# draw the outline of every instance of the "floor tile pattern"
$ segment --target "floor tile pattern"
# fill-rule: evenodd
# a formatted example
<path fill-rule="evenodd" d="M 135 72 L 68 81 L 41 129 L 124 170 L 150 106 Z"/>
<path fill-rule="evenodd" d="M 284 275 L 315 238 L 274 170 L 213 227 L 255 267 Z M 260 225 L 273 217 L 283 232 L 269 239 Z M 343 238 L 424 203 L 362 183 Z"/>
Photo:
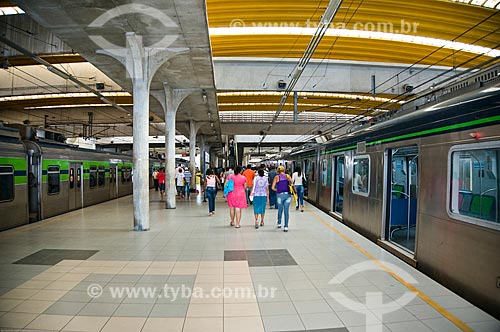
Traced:
<path fill-rule="evenodd" d="M 286 266 L 297 265 L 296 261 L 293 258 L 287 249 L 270 249 L 268 250 L 228 250 L 224 251 L 224 261 L 248 261 L 248 265 L 251 267 L 276 266 Z"/>
<path fill-rule="evenodd" d="M 228 209 L 223 199 L 218 197 L 215 216 L 207 217 L 207 205 L 194 195 L 191 200 L 177 200 L 177 209 L 167 210 L 153 191 L 150 203 L 151 230 L 147 232 L 133 232 L 132 197 L 126 197 L 49 219 L 44 222 L 0 233 L 0 330 L 28 331 L 133 332 L 270 332 L 278 331 L 355 332 L 377 331 L 388 332 L 457 332 L 459 328 L 420 297 L 414 296 L 408 304 L 402 296 L 409 290 L 385 271 L 356 269 L 356 264 L 370 261 L 364 254 L 318 221 L 318 216 L 329 223 L 375 258 L 394 265 L 408 273 L 417 281 L 416 287 L 473 330 L 479 332 L 500 332 L 500 322 L 386 252 L 382 249 L 313 207 L 307 205 L 305 214 L 291 210 L 289 233 L 271 226 L 270 222 L 258 229 L 253 228 L 253 212 L 250 208 L 243 211 L 242 228 L 228 227 Z M 267 220 L 275 219 L 276 210 L 268 210 L 266 216 Z M 350 277 L 342 279 L 346 272 L 353 272 Z"/>
<path fill-rule="evenodd" d="M 55 265 L 63 260 L 84 260 L 89 258 L 98 252 L 98 250 L 79 250 L 57 249 L 42 249 L 13 263 L 14 264 L 46 265 Z"/>

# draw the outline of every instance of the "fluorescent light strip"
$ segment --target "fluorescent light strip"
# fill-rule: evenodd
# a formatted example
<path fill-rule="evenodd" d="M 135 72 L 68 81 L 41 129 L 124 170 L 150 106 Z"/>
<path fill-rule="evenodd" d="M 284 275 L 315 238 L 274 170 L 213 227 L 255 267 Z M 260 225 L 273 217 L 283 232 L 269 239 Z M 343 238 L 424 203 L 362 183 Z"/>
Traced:
<path fill-rule="evenodd" d="M 495 50 L 490 48 L 463 43 L 433 38 L 400 34 L 360 30 L 338 29 L 329 28 L 324 36 L 337 37 L 362 38 L 409 43 L 428 46 L 441 47 L 458 51 L 462 51 L 494 57 L 500 56 L 500 50 Z M 243 27 L 239 28 L 209 28 L 210 36 L 227 36 L 250 35 L 300 35 L 311 36 L 315 33 L 316 29 L 312 28 L 288 27 L 284 28 L 276 27 Z"/>
<path fill-rule="evenodd" d="M 275 106 L 280 105 L 280 103 L 218 103 L 219 106 Z M 298 106 L 309 107 L 315 107 L 336 108 L 344 108 L 355 109 L 359 109 L 359 107 L 349 106 L 334 105 L 326 104 L 314 104 L 298 103 Z M 294 104 L 292 103 L 286 103 L 283 105 L 288 106 L 294 106 Z"/>
<path fill-rule="evenodd" d="M 26 109 L 33 110 L 40 109 L 49 109 L 70 108 L 91 107 L 113 107 L 113 105 L 107 104 L 74 104 L 70 105 L 57 105 L 45 106 L 27 107 L 23 108 Z M 133 104 L 118 104 L 116 105 L 123 106 L 133 106 Z"/>
<path fill-rule="evenodd" d="M 276 106 L 281 104 L 279 103 L 271 103 L 273 102 L 263 103 L 265 102 L 260 103 L 256 102 L 258 103 L 218 103 L 219 106 Z M 329 107 L 329 104 L 308 104 L 298 103 L 298 106 L 320 107 Z M 286 103 L 283 105 L 288 106 L 292 106 L 295 104 L 291 103 Z M 348 108 L 346 107 L 341 107 L 344 108 Z"/>
<path fill-rule="evenodd" d="M 4 97 L 0 97 L 0 102 L 15 101 L 32 100 L 36 100 L 64 98 L 73 98 L 92 97 L 96 97 L 96 95 L 92 93 L 63 93 L 59 94 L 51 94 L 29 95 L 12 96 Z M 131 97 L 130 93 L 126 92 L 103 92 L 102 95 L 106 97 Z"/>
<path fill-rule="evenodd" d="M 0 7 L 0 16 L 13 15 L 21 14 L 25 14 L 25 13 L 20 7 L 16 6 L 10 6 L 8 7 Z"/>
<path fill-rule="evenodd" d="M 299 98 L 330 98 L 356 100 L 356 99 L 368 101 L 383 102 L 390 102 L 403 104 L 404 101 L 395 100 L 390 98 L 377 97 L 366 95 L 354 94 L 332 93 L 326 93 L 304 92 L 299 92 Z M 254 92 L 221 92 L 217 93 L 217 97 L 233 97 L 256 96 L 282 96 L 284 93 L 278 92 L 252 91 Z"/>
<path fill-rule="evenodd" d="M 500 0 L 451 0 L 449 1 L 455 2 L 472 5 L 496 9 L 500 9 Z"/>

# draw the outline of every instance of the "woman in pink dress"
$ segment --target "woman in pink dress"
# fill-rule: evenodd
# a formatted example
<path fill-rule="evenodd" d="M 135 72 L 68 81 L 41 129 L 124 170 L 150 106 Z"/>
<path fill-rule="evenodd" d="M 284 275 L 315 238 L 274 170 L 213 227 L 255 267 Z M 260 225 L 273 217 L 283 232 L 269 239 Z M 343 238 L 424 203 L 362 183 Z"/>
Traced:
<path fill-rule="evenodd" d="M 233 226 L 235 225 L 234 220 L 236 216 L 236 228 L 240 228 L 241 212 L 241 208 L 247 208 L 246 196 L 245 187 L 247 179 L 241 174 L 242 170 L 242 166 L 237 166 L 235 169 L 234 174 L 229 177 L 226 181 L 232 179 L 234 183 L 234 189 L 227 195 L 227 199 L 228 205 L 230 209 L 230 218 L 231 220 L 230 225 Z"/>

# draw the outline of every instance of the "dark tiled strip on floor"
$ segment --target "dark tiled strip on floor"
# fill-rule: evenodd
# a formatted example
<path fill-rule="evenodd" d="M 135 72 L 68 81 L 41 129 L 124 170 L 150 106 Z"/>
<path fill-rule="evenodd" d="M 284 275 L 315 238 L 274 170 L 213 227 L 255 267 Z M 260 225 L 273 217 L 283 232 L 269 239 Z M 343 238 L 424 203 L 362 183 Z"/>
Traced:
<path fill-rule="evenodd" d="M 63 260 L 85 260 L 89 258 L 98 252 L 98 250 L 78 250 L 56 249 L 43 249 L 35 253 L 25 257 L 13 263 L 14 264 L 41 265 L 55 265 Z"/>
<path fill-rule="evenodd" d="M 275 266 L 288 266 L 297 265 L 297 263 L 286 249 L 274 249 L 270 250 L 240 250 L 224 251 L 224 261 L 242 261 L 247 260 L 250 267 Z"/>

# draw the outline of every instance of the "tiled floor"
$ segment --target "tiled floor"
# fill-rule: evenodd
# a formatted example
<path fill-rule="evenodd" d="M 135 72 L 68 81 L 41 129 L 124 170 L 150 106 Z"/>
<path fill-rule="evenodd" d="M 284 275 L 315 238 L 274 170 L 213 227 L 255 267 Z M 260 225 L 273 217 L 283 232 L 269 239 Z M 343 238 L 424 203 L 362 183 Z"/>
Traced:
<path fill-rule="evenodd" d="M 500 322 L 467 302 L 316 209 L 308 205 L 305 213 L 291 211 L 290 230 L 287 234 L 273 226 L 277 210 L 268 210 L 264 227 L 254 229 L 252 210 L 243 211 L 242 229 L 229 227 L 228 211 L 223 199 L 218 198 L 215 217 L 207 217 L 207 205 L 194 197 L 191 201 L 179 200 L 176 210 L 165 210 L 153 191 L 151 202 L 151 230 L 147 232 L 132 232 L 132 198 L 128 197 L 73 212 L 35 224 L 0 233 L 0 330 L 89 331 L 132 331 L 151 332 L 158 331 L 257 332 L 261 331 L 374 332 L 452 332 L 469 329 L 481 332 L 500 332 Z M 408 282 L 432 298 L 440 307 L 436 309 L 375 264 L 359 250 L 323 224 L 321 220 L 330 224 Z"/>

